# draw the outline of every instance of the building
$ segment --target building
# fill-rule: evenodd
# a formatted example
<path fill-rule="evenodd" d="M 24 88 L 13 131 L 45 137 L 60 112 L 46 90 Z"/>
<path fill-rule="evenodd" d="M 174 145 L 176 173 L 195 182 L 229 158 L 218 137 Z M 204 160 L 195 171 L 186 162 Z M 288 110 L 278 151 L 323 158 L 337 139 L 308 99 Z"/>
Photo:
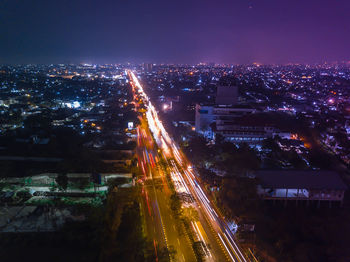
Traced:
<path fill-rule="evenodd" d="M 226 140 L 234 143 L 238 143 L 242 142 L 250 144 L 259 144 L 264 140 L 268 138 L 273 138 L 276 136 L 289 139 L 291 138 L 291 133 L 281 131 L 273 125 L 262 118 L 254 119 L 250 114 L 255 113 L 255 111 L 248 111 L 248 107 L 243 111 L 239 111 L 244 113 L 241 117 L 237 117 L 237 112 L 235 118 L 228 119 L 221 115 L 216 120 L 215 130 L 215 134 L 221 134 Z"/>
<path fill-rule="evenodd" d="M 236 143 L 244 142 L 250 144 L 257 144 L 265 139 L 274 137 L 276 132 L 275 128 L 268 126 L 254 126 L 240 125 L 229 125 L 217 126 L 216 134 L 221 134 L 226 140 L 231 142 Z"/>
<path fill-rule="evenodd" d="M 200 133 L 204 134 L 211 131 L 210 125 L 214 122 L 215 117 L 213 112 L 214 108 L 214 105 L 196 104 L 195 119 L 195 130 Z"/>
<path fill-rule="evenodd" d="M 217 131 L 222 132 L 226 127 L 231 125 L 234 123 L 234 119 L 252 113 L 256 111 L 256 110 L 248 106 L 239 105 L 235 106 L 225 105 L 219 105 L 197 104 L 196 106 L 195 125 L 196 131 L 210 138 L 213 138 L 213 132 Z M 213 131 L 213 123 L 217 127 Z"/>
<path fill-rule="evenodd" d="M 153 68 L 153 64 L 151 63 L 145 63 L 144 62 L 143 67 L 144 72 L 152 72 Z"/>
<path fill-rule="evenodd" d="M 215 135 L 218 134 L 222 135 L 226 140 L 235 143 L 242 143 L 242 142 L 255 145 L 260 143 L 264 140 L 279 135 L 285 136 L 286 134 L 281 132 L 264 121 L 255 121 L 250 119 L 249 115 L 257 112 L 257 110 L 248 105 L 237 104 L 238 100 L 238 87 L 230 85 L 224 86 L 222 85 L 217 87 L 216 104 L 196 104 L 195 123 L 195 130 L 199 133 L 210 139 L 214 139 Z M 286 135 L 290 137 L 290 133 Z"/>
<path fill-rule="evenodd" d="M 218 85 L 217 90 L 215 104 L 196 104 L 195 123 L 195 130 L 200 133 L 209 138 L 213 139 L 216 132 L 223 134 L 226 138 L 230 134 L 234 134 L 241 131 L 231 130 L 230 129 L 235 122 L 235 119 L 243 116 L 247 114 L 253 113 L 257 111 L 249 106 L 243 105 L 237 105 L 238 101 L 238 87 L 230 85 Z"/>
<path fill-rule="evenodd" d="M 258 112 L 254 108 L 243 105 L 230 106 L 197 104 L 196 106 L 195 125 L 195 130 L 199 133 L 210 139 L 214 139 L 215 135 L 218 134 L 222 135 L 226 140 L 235 143 L 242 143 L 242 142 L 255 145 L 259 144 L 264 140 L 268 138 L 273 138 L 278 135 L 282 138 L 291 139 L 291 133 L 289 132 L 281 131 L 263 119 L 251 119 L 251 115 Z"/>
<path fill-rule="evenodd" d="M 290 200 L 298 201 L 317 202 L 318 207 L 321 201 L 329 201 L 330 206 L 332 202 L 338 202 L 342 205 L 344 194 L 347 189 L 346 185 L 337 173 L 333 171 L 312 170 L 308 171 L 290 170 L 265 170 L 263 171 L 259 171 L 255 173 L 255 177 L 259 180 L 258 193 L 264 200 L 283 201 L 286 203 Z"/>

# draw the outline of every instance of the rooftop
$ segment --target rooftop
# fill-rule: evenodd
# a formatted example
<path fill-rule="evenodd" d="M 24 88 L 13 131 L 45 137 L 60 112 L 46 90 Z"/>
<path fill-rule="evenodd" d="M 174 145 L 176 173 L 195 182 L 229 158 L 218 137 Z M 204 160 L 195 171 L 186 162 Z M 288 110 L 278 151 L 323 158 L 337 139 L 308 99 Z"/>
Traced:
<path fill-rule="evenodd" d="M 333 171 L 323 171 L 319 170 L 315 171 L 283 170 L 264 170 L 262 171 L 257 171 L 255 174 L 258 179 L 263 187 L 296 189 L 298 188 L 313 189 L 324 189 L 345 190 L 348 188 L 337 173 Z"/>

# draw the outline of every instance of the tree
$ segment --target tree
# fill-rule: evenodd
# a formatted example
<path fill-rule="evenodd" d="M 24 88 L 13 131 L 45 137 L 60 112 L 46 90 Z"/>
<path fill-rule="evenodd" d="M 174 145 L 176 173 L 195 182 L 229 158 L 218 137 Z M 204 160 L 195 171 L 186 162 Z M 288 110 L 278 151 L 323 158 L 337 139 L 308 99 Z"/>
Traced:
<path fill-rule="evenodd" d="M 43 113 L 38 115 L 35 115 L 29 116 L 24 120 L 24 124 L 25 128 L 32 129 L 48 130 L 51 126 L 51 122 L 48 111 Z"/>
<path fill-rule="evenodd" d="M 82 190 L 83 190 L 87 187 L 89 186 L 89 180 L 86 178 L 79 178 L 75 183 L 78 188 Z"/>
<path fill-rule="evenodd" d="M 172 262 L 175 258 L 176 253 L 177 253 L 175 249 L 171 244 L 168 249 L 166 246 L 159 250 L 158 257 L 158 261 L 161 262 L 167 262 L 169 261 L 169 257 L 170 258 Z"/>
<path fill-rule="evenodd" d="M 276 142 L 275 139 L 271 138 L 267 138 L 262 141 L 262 148 L 266 150 L 269 150 L 273 152 L 277 152 L 276 153 L 281 151 L 281 150 L 279 146 Z"/>
<path fill-rule="evenodd" d="M 192 206 L 187 207 L 183 208 L 183 214 L 182 212 L 183 217 L 189 220 L 190 221 L 197 221 L 199 220 L 199 216 L 197 210 Z"/>
<path fill-rule="evenodd" d="M 259 214 L 258 210 L 260 202 L 257 194 L 256 181 L 252 179 L 245 177 L 232 177 L 230 178 L 226 178 L 222 180 L 222 184 L 221 189 L 219 192 L 219 198 L 226 210 L 228 215 L 234 217 L 242 219 L 245 218 L 249 219 L 253 219 Z"/>
<path fill-rule="evenodd" d="M 170 206 L 175 215 L 177 216 L 181 215 L 181 201 L 179 197 L 176 193 L 175 193 L 171 195 L 170 200 Z"/>
<path fill-rule="evenodd" d="M 222 150 L 221 154 L 217 158 L 214 164 L 215 167 L 225 172 L 231 176 L 239 176 L 243 175 L 248 172 L 258 169 L 260 166 L 260 160 L 257 156 L 255 151 L 251 149 L 248 145 L 243 144 L 238 148 L 232 143 L 227 142 L 222 145 Z"/>
<path fill-rule="evenodd" d="M 194 162 L 199 165 L 204 165 L 206 161 L 212 160 L 213 152 L 212 148 L 208 146 L 208 142 L 204 137 L 200 136 L 195 136 L 189 140 L 188 147 L 185 148 L 185 152 L 188 157 Z"/>
<path fill-rule="evenodd" d="M 62 173 L 58 174 L 58 175 L 55 180 L 58 185 L 58 188 L 61 190 L 66 191 L 68 184 L 68 178 L 66 173 Z"/>
<path fill-rule="evenodd" d="M 198 168 L 198 171 L 202 180 L 211 185 L 215 184 L 218 179 L 219 181 L 219 177 L 214 172 L 209 169 L 203 168 Z"/>
<path fill-rule="evenodd" d="M 224 136 L 219 133 L 218 132 L 215 136 L 215 145 L 220 146 L 225 142 L 225 140 Z"/>
<path fill-rule="evenodd" d="M 124 177 L 119 177 L 112 179 L 108 180 L 108 182 L 107 183 L 110 191 L 114 189 L 114 188 L 120 186 L 118 185 L 126 184 L 128 181 L 128 179 Z"/>

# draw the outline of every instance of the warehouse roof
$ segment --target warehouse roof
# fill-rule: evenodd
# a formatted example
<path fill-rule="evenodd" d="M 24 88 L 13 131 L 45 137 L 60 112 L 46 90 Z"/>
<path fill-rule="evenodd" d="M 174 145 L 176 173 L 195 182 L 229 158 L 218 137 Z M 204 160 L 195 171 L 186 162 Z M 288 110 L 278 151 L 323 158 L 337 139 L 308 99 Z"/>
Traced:
<path fill-rule="evenodd" d="M 347 186 L 336 172 L 332 171 L 325 171 L 319 170 L 315 171 L 285 170 L 262 170 L 255 173 L 256 177 L 260 180 L 260 184 L 265 188 L 269 187 L 272 188 L 284 188 L 295 189 L 299 188 L 312 189 L 323 189 L 346 190 Z"/>

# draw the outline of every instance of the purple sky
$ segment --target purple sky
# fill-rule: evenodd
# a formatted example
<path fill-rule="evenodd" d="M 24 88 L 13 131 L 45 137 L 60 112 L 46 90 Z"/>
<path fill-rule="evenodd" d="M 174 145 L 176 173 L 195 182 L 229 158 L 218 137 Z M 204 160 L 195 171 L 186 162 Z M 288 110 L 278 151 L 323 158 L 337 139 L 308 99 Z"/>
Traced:
<path fill-rule="evenodd" d="M 0 63 L 42 63 L 75 62 L 114 63 L 130 61 L 135 62 L 195 63 L 199 62 L 236 63 L 285 63 L 294 62 L 305 63 L 341 61 L 350 61 L 350 0 L 202 0 L 179 0 L 175 1 L 165 0 L 101 0 L 97 1 L 81 0 L 54 0 L 42 1 L 5 0 L 0 2 Z"/>

